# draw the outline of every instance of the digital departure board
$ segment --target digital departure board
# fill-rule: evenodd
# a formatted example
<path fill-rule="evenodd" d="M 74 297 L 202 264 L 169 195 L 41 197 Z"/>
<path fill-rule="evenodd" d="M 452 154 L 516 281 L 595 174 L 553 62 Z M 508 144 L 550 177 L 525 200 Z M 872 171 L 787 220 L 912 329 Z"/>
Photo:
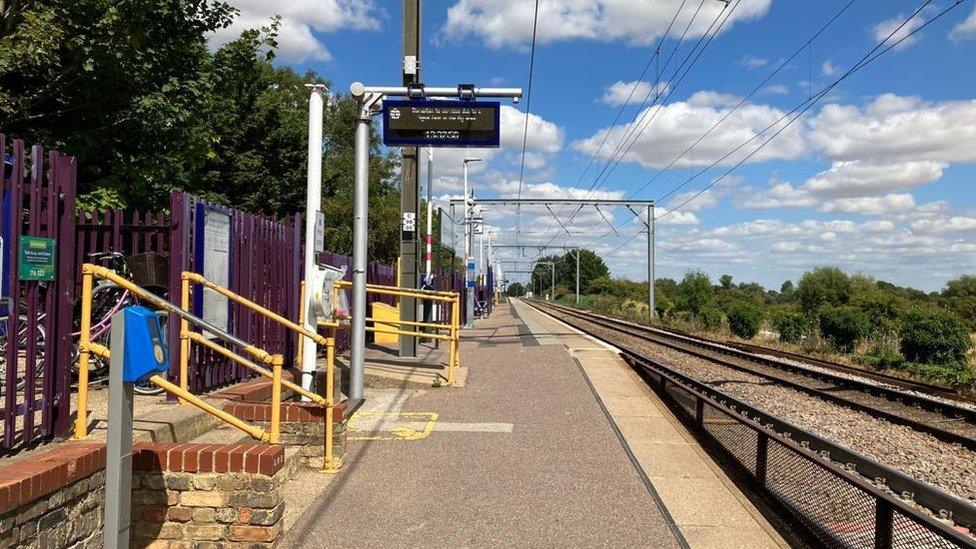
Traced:
<path fill-rule="evenodd" d="M 498 148 L 500 138 L 500 103 L 488 101 L 414 100 L 385 100 L 383 106 L 383 137 L 385 145 L 390 146 L 469 147 Z"/>

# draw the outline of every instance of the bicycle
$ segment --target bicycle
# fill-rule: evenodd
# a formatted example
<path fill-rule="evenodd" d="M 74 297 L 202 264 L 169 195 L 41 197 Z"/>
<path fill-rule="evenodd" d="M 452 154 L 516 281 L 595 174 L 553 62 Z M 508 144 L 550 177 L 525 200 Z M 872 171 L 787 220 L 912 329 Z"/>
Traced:
<path fill-rule="evenodd" d="M 140 304 L 139 299 L 127 290 L 108 280 L 104 280 L 93 286 L 91 298 L 91 313 L 92 323 L 89 331 L 90 341 L 108 347 L 111 330 L 111 319 L 114 314 L 128 306 Z M 132 275 L 129 264 L 130 258 L 119 252 L 110 251 L 93 253 L 88 255 L 90 261 L 95 262 L 108 260 L 110 268 L 123 277 L 131 279 Z M 89 358 L 89 382 L 107 379 L 110 365 L 100 357 L 90 353 Z M 71 336 L 78 342 L 73 345 L 71 365 L 74 376 L 77 380 L 80 355 L 80 315 L 79 313 Z M 134 388 L 135 393 L 148 396 L 159 395 L 165 390 L 150 382 L 141 384 L 136 384 Z M 164 337 L 167 332 L 165 328 L 168 315 L 161 315 Z M 165 291 L 161 297 L 167 298 Z"/>
<path fill-rule="evenodd" d="M 91 342 L 109 347 L 112 315 L 128 306 L 139 304 L 139 300 L 123 288 L 110 281 L 101 281 L 92 289 L 91 304 L 91 316 L 93 320 L 89 331 Z M 18 316 L 18 353 L 17 389 L 22 390 L 26 385 L 28 327 L 26 315 L 22 311 Z M 108 261 L 114 271 L 127 278 L 131 278 L 127 256 L 118 252 L 95 252 L 87 255 L 91 262 Z M 6 385 L 6 348 L 9 338 L 9 309 L 0 317 L 0 390 Z M 35 363 L 35 380 L 41 380 L 43 373 L 43 361 L 46 339 L 43 321 L 46 314 L 40 314 L 37 319 L 34 336 L 37 341 L 38 357 Z M 80 301 L 76 308 L 71 336 L 74 341 L 70 358 L 73 377 L 77 380 L 80 357 Z M 104 380 L 108 378 L 109 364 L 99 356 L 89 354 L 89 382 Z M 160 394 L 165 390 L 148 382 L 134 386 L 136 394 L 151 396 Z M 163 315 L 164 337 L 166 333 L 165 326 L 168 315 Z"/>

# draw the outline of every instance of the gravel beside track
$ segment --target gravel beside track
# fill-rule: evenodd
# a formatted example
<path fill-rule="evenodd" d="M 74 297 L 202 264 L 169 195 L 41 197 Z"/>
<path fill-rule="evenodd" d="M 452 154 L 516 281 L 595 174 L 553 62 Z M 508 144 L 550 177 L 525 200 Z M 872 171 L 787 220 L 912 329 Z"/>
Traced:
<path fill-rule="evenodd" d="M 642 355 L 670 366 L 683 373 L 748 402 L 768 412 L 868 456 L 880 462 L 970 501 L 976 502 L 976 454 L 960 445 L 943 442 L 933 436 L 875 418 L 865 413 L 845 408 L 792 389 L 776 385 L 766 379 L 709 362 L 579 318 L 567 319 L 565 313 L 549 310 L 550 314 L 573 323 L 586 323 L 585 328 L 612 343 L 616 342 Z"/>

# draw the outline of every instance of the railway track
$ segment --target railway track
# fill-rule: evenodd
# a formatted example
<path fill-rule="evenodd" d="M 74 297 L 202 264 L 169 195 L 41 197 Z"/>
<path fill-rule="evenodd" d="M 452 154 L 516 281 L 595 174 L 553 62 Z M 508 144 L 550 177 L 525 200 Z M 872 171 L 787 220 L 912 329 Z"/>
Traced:
<path fill-rule="evenodd" d="M 530 305 L 619 348 L 624 359 L 653 386 L 696 431 L 704 434 L 756 484 L 760 494 L 776 502 L 790 521 L 811 533 L 816 545 L 894 547 L 976 547 L 976 507 L 971 473 L 972 450 L 956 446 L 973 437 L 957 431 L 923 426 L 906 409 L 929 413 L 947 409 L 952 415 L 960 405 L 889 387 L 877 388 L 875 382 L 807 368 L 796 374 L 794 363 L 770 364 L 782 362 L 709 341 L 696 345 L 688 334 L 677 334 L 560 306 L 532 301 Z M 887 459 L 889 453 L 901 453 L 900 445 L 908 448 L 912 460 Z M 849 403 L 855 392 L 881 401 Z M 709 364 L 711 379 L 687 364 Z M 862 433 L 866 425 L 882 432 Z M 956 422 L 973 424 L 960 416 Z M 973 410 L 962 406 L 961 415 Z M 910 425 L 919 425 L 917 434 Z"/>
<path fill-rule="evenodd" d="M 602 323 L 629 335 L 739 371 L 760 376 L 773 382 L 870 415 L 881 419 L 926 433 L 946 442 L 959 444 L 971 450 L 976 450 L 976 408 L 965 404 L 922 394 L 918 384 L 905 380 L 897 386 L 887 381 L 877 381 L 846 372 L 836 373 L 824 368 L 798 365 L 795 360 L 783 361 L 759 352 L 750 351 L 683 333 L 633 323 L 557 305 L 546 304 L 542 306 L 582 320 Z"/>
<path fill-rule="evenodd" d="M 689 333 L 674 329 L 654 326 L 659 330 L 672 332 L 681 335 L 696 337 L 701 340 L 738 349 L 757 355 L 764 355 L 789 360 L 816 367 L 865 378 L 901 389 L 971 405 L 976 404 L 972 399 L 944 386 L 871 371 L 840 363 L 778 349 L 737 341 L 720 341 L 693 335 Z"/>

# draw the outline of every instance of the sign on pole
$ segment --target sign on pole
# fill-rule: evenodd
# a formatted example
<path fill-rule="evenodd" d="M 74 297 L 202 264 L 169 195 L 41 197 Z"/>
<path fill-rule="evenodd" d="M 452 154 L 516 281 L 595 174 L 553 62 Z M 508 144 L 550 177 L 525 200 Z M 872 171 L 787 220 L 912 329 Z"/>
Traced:
<path fill-rule="evenodd" d="M 500 103 L 496 101 L 444 100 L 388 100 L 383 102 L 383 139 L 386 146 L 467 147 L 498 148 L 500 139 Z"/>
<path fill-rule="evenodd" d="M 21 236 L 19 240 L 19 256 L 18 275 L 20 280 L 29 281 L 54 281 L 56 266 L 56 246 L 55 239 L 29 236 Z"/>

